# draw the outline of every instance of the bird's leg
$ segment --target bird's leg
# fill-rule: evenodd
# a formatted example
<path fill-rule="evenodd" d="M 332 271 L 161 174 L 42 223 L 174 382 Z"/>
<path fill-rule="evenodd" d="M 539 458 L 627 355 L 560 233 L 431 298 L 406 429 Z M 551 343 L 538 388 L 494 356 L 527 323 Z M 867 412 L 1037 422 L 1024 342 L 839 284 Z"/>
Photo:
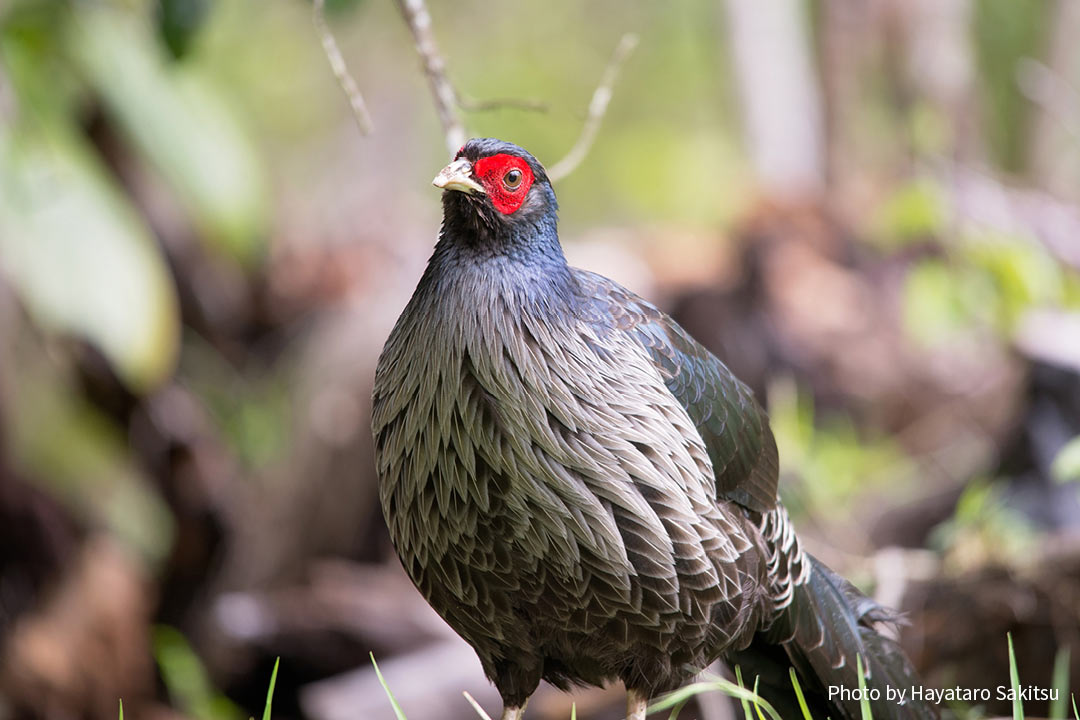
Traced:
<path fill-rule="evenodd" d="M 510 706 L 504 706 L 503 711 L 501 716 L 501 720 L 523 720 L 527 701 L 519 706 L 514 707 Z"/>
<path fill-rule="evenodd" d="M 645 720 L 648 702 L 648 698 L 643 692 L 633 689 L 627 689 L 627 720 Z"/>

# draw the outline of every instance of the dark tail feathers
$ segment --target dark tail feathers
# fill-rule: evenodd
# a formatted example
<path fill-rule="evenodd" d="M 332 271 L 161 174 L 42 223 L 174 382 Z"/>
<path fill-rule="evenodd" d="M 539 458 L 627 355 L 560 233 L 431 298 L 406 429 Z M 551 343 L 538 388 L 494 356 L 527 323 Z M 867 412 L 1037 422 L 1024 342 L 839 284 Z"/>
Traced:
<path fill-rule="evenodd" d="M 924 701 L 912 701 L 912 688 L 921 687 L 921 682 L 896 642 L 877 632 L 875 624 L 896 622 L 894 616 L 814 558 L 809 558 L 812 567 L 807 580 L 795 588 L 791 603 L 769 631 L 759 634 L 748 648 L 729 657 L 730 663 L 740 665 L 744 681 L 751 685 L 758 678 L 758 692 L 773 705 L 784 720 L 799 720 L 803 717 L 789 677 L 789 668 L 794 667 L 814 720 L 858 720 L 861 716 L 858 689 L 857 657 L 862 659 L 867 692 L 873 697 L 871 704 L 874 720 L 936 720 L 939 716 L 938 706 Z M 904 702 L 898 701 L 898 692 L 903 692 Z"/>

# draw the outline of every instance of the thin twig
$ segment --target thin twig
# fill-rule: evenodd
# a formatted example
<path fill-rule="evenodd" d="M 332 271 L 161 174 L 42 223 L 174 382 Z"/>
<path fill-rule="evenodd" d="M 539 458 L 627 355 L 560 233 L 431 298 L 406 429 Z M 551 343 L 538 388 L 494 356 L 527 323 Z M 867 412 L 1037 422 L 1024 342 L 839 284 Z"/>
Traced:
<path fill-rule="evenodd" d="M 1080 92 L 1051 68 L 1044 64 L 1031 58 L 1022 58 L 1018 63 L 1016 74 L 1017 84 L 1022 93 L 1030 100 L 1045 109 L 1075 140 L 1080 138 L 1080 133 L 1077 129 L 1077 121 L 1080 116 Z"/>
<path fill-rule="evenodd" d="M 458 96 L 458 107 L 465 112 L 481 112 L 505 109 L 513 109 L 532 112 L 546 113 L 549 109 L 548 104 L 542 101 L 523 99 L 515 99 L 511 98 L 486 100 L 477 100 Z"/>
<path fill-rule="evenodd" d="M 438 116 L 443 128 L 447 149 L 451 155 L 465 142 L 465 130 L 457 111 L 460 102 L 456 92 L 446 75 L 446 64 L 438 49 L 431 29 L 432 21 L 424 0 L 397 0 L 401 12 L 412 33 L 416 49 L 422 60 L 423 68 L 433 95 Z"/>
<path fill-rule="evenodd" d="M 8 83 L 2 66 L 0 66 L 0 124 L 9 124 L 13 121 L 17 114 L 17 106 L 13 91 Z"/>
<path fill-rule="evenodd" d="M 638 36 L 632 33 L 626 33 L 619 41 L 589 104 L 588 111 L 581 133 L 574 145 L 564 158 L 553 165 L 547 173 L 550 180 L 555 182 L 564 178 L 574 171 L 585 158 L 596 138 L 602 120 L 607 110 L 612 94 L 613 87 L 622 66 L 638 43 Z"/>
<path fill-rule="evenodd" d="M 463 694 L 467 701 L 471 704 L 474 709 L 483 720 L 491 720 L 490 716 L 486 713 L 476 700 L 465 690 Z"/>
<path fill-rule="evenodd" d="M 355 81 L 348 70 L 341 52 L 325 20 L 324 9 L 325 0 L 313 0 L 313 21 L 320 38 L 332 70 L 339 84 L 349 99 L 353 114 L 363 135 L 370 135 L 373 130 L 373 123 L 365 102 Z"/>

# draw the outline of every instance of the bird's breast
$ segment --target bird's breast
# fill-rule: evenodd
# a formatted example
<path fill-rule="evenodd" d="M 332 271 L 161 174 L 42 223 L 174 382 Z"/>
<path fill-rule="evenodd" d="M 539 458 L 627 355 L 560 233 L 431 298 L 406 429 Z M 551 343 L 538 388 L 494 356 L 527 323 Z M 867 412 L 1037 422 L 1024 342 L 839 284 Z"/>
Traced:
<path fill-rule="evenodd" d="M 449 593 L 441 602 L 513 604 L 551 615 L 581 611 L 595 622 L 632 612 L 659 626 L 687 613 L 707 613 L 710 603 L 738 594 L 738 579 L 724 570 L 748 544 L 741 531 L 717 506 L 711 463 L 700 436 L 641 347 L 623 332 L 598 333 L 593 325 L 548 305 L 523 306 L 520 293 L 491 294 L 479 301 L 449 292 L 436 302 L 410 304 L 387 343 L 377 371 L 373 425 L 382 504 L 393 540 L 407 570 L 428 597 Z"/>

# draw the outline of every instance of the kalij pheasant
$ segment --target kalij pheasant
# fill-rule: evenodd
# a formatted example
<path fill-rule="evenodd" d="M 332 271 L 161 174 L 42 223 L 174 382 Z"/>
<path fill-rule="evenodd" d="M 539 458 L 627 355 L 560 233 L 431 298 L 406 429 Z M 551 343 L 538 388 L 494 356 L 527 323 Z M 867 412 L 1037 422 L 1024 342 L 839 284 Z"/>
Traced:
<path fill-rule="evenodd" d="M 504 701 L 503 720 L 518 720 L 541 678 L 561 687 L 621 680 L 628 690 L 628 716 L 643 720 L 649 697 L 678 687 L 718 657 L 738 664 L 786 719 L 800 717 L 787 673 L 794 666 L 816 717 L 858 718 L 856 656 L 867 666 L 867 688 L 881 693 L 873 711 L 877 720 L 937 717 L 936 708 L 886 700 L 887 684 L 910 693 L 918 681 L 897 646 L 873 628 L 889 614 L 802 550 L 777 493 L 777 449 L 765 414 L 748 390 L 724 365 L 658 309 L 602 276 L 569 267 L 557 239 L 557 200 L 542 165 L 520 147 L 492 139 L 469 140 L 433 183 L 443 190 L 444 219 L 438 243 L 416 290 L 385 345 L 376 372 L 373 425 L 381 502 L 392 539 L 407 573 L 431 605 L 473 646 Z M 830 699 L 829 686 L 848 691 Z"/>

